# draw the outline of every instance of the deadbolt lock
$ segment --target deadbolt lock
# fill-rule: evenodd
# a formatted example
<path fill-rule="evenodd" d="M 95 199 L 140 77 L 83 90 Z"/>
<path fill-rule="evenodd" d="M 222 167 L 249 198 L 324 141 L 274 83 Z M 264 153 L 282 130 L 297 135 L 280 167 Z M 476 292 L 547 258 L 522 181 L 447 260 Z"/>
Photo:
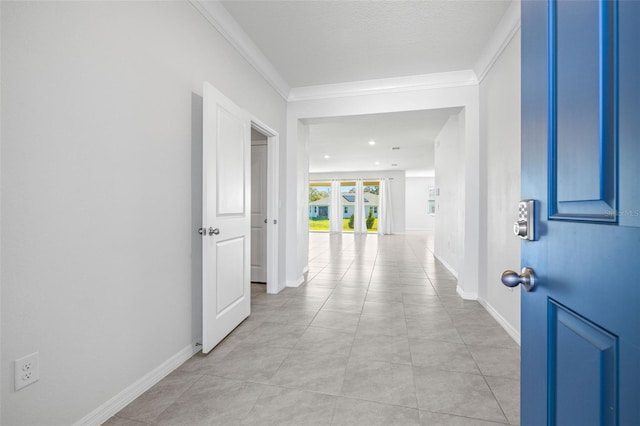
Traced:
<path fill-rule="evenodd" d="M 518 205 L 518 218 L 513 227 L 514 234 L 522 239 L 532 241 L 535 239 L 534 218 L 535 218 L 534 213 L 535 201 L 530 199 L 520 201 Z"/>

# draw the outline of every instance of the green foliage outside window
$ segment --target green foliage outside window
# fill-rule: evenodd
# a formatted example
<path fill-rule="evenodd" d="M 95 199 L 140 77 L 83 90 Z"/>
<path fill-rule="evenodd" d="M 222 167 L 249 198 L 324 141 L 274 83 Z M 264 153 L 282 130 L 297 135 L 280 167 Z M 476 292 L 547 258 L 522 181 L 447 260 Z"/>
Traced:
<path fill-rule="evenodd" d="M 371 230 L 373 227 L 375 220 L 375 218 L 373 214 L 373 210 L 371 207 L 369 210 L 369 214 L 366 220 L 366 225 L 367 229 Z"/>

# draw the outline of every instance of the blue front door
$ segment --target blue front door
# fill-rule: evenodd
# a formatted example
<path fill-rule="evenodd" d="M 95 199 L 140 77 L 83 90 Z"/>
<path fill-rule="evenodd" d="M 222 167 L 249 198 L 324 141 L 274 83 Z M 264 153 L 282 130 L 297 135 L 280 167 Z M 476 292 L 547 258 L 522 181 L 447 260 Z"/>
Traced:
<path fill-rule="evenodd" d="M 537 240 L 522 242 L 522 265 L 534 268 L 538 279 L 534 291 L 522 293 L 522 424 L 535 426 L 640 425 L 640 1 L 522 1 L 522 197 L 537 200 Z"/>

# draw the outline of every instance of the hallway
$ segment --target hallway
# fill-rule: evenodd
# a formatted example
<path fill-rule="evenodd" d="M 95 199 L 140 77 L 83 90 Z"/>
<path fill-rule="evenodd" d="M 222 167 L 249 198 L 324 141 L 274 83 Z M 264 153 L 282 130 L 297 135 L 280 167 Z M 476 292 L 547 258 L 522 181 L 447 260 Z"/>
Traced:
<path fill-rule="evenodd" d="M 310 234 L 309 267 L 307 282 L 298 288 L 288 288 L 278 295 L 267 295 L 264 285 L 252 284 L 252 314 L 207 356 L 196 355 L 104 424 L 110 425 L 233 425 L 237 424 L 274 425 L 474 425 L 519 424 L 520 348 L 478 302 L 462 300 L 457 294 L 455 278 L 432 256 L 433 236 L 422 231 L 403 235 L 377 236 Z"/>

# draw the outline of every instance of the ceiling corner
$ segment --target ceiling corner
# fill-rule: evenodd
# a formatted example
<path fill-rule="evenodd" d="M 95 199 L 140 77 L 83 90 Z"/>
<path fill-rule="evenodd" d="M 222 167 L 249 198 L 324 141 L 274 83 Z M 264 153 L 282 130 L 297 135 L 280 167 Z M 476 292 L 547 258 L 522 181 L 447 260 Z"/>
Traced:
<path fill-rule="evenodd" d="M 218 0 L 188 0 L 203 16 L 257 71 L 276 91 L 286 101 L 289 96 L 290 88 L 288 84 L 273 65 L 253 42 L 241 27 L 233 18 Z"/>
<path fill-rule="evenodd" d="M 481 82 L 521 27 L 521 0 L 512 0 L 510 6 L 505 12 L 503 16 L 481 54 L 474 67 L 474 70 L 479 82 Z"/>

